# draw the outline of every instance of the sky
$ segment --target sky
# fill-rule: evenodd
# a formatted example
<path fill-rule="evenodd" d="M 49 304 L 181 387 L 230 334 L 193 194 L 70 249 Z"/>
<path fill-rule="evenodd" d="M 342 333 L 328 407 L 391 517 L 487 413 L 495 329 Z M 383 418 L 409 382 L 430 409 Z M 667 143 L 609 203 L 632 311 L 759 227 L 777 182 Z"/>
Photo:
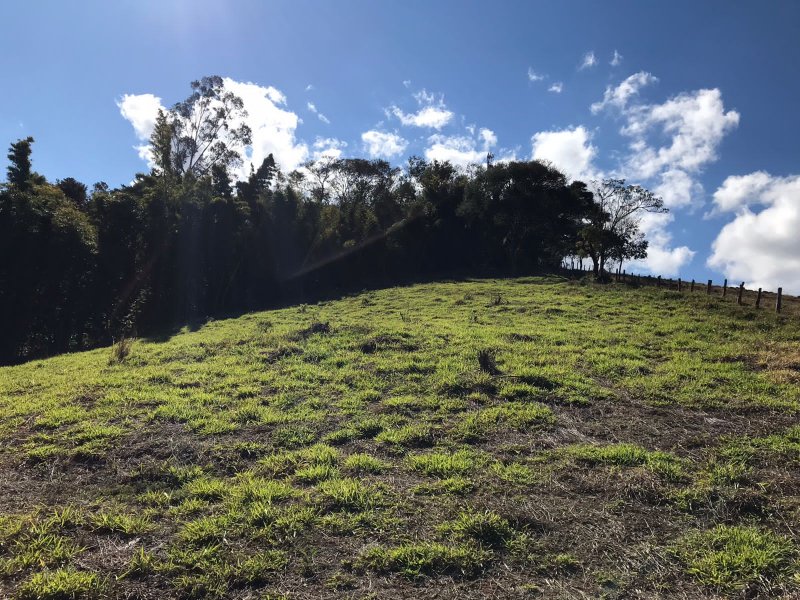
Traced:
<path fill-rule="evenodd" d="M 671 212 L 642 221 L 650 243 L 648 259 L 630 270 L 699 280 L 728 278 L 732 284 L 800 293 L 800 57 L 800 2 L 774 0 L 759 3 L 730 0 L 651 2 L 613 0 L 601 1 L 344 0 L 220 1 L 195 0 L 39 1 L 0 4 L 0 142 L 34 136 L 33 167 L 50 180 L 68 177 L 119 186 L 148 170 L 146 145 L 158 107 L 170 107 L 190 94 L 189 82 L 207 75 L 221 75 L 229 89 L 243 98 L 254 136 L 246 158 L 258 164 L 271 151 L 284 171 L 325 155 L 381 158 L 402 166 L 411 154 L 460 164 L 483 161 L 490 150 L 497 160 L 549 159 L 572 179 L 624 178 L 662 195 Z"/>

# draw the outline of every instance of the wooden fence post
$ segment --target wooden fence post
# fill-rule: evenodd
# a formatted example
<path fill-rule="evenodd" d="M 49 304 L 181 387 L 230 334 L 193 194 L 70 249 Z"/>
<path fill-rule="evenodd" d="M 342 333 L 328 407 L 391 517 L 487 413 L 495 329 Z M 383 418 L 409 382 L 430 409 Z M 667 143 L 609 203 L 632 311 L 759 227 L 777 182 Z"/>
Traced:
<path fill-rule="evenodd" d="M 759 288 L 758 290 L 756 302 L 755 304 L 756 308 L 759 308 L 760 306 L 762 295 L 762 288 Z"/>
<path fill-rule="evenodd" d="M 691 282 L 690 292 L 694 292 L 695 282 L 695 281 L 693 278 Z"/>
<path fill-rule="evenodd" d="M 737 303 L 738 305 L 742 305 L 742 299 L 744 287 L 744 282 L 742 282 L 739 287 L 737 299 Z"/>
<path fill-rule="evenodd" d="M 711 293 L 712 281 L 713 280 L 709 279 L 707 285 L 707 295 L 710 295 Z"/>
<path fill-rule="evenodd" d="M 727 279 L 724 279 L 722 295 L 724 297 L 726 297 L 727 289 Z"/>
<path fill-rule="evenodd" d="M 680 276 L 678 279 L 678 292 L 681 292 L 682 290 L 682 282 Z"/>
<path fill-rule="evenodd" d="M 776 306 L 776 312 L 779 313 L 781 312 L 782 304 L 782 289 L 780 286 L 777 291 Z"/>

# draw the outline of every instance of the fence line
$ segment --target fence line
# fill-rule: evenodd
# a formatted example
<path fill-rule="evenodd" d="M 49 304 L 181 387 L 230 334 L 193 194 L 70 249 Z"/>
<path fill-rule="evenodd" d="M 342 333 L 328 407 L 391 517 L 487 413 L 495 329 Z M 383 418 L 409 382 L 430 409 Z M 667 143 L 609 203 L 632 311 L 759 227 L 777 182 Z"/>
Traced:
<path fill-rule="evenodd" d="M 640 285 L 653 285 L 660 288 L 666 286 L 667 289 L 675 289 L 681 294 L 684 290 L 684 283 L 681 278 L 673 279 L 662 279 L 661 274 L 654 278 L 652 275 L 628 274 L 626 270 L 617 269 L 616 273 L 612 272 L 606 274 L 617 282 Z M 774 312 L 781 313 L 785 307 L 786 301 L 790 299 L 797 301 L 797 297 L 784 296 L 782 287 L 778 287 L 776 292 L 768 292 L 759 287 L 757 291 L 745 289 L 745 282 L 741 282 L 737 288 L 736 303 L 740 306 L 746 305 L 745 300 L 745 293 L 749 292 L 755 295 L 754 305 L 756 309 L 760 309 L 763 300 L 767 294 L 775 294 Z M 591 266 L 584 268 L 566 265 L 561 268 L 567 273 L 572 275 L 579 274 L 584 275 L 593 273 Z M 726 277 L 721 286 L 716 287 L 721 290 L 721 297 L 726 299 L 728 290 L 728 281 Z M 706 295 L 711 296 L 713 289 L 713 280 L 708 278 L 706 286 Z M 692 279 L 688 289 L 690 294 L 695 293 L 696 281 Z"/>

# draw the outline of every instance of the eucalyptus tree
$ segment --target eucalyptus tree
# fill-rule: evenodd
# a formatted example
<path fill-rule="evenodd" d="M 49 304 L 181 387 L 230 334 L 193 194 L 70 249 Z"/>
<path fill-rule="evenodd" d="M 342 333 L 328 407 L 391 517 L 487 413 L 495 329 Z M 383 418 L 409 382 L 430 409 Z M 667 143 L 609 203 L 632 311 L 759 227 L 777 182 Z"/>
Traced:
<path fill-rule="evenodd" d="M 242 99 L 226 88 L 223 79 L 218 76 L 208 76 L 191 83 L 192 94 L 166 111 L 160 109 L 151 139 L 151 152 L 158 174 L 182 177 L 190 175 L 198 178 L 210 175 L 213 167 L 235 168 L 241 165 L 244 149 L 252 143 L 252 131 L 245 121 L 247 114 Z"/>
<path fill-rule="evenodd" d="M 578 252 L 592 259 L 594 276 L 603 277 L 606 262 L 610 259 L 621 260 L 646 257 L 647 243 L 644 239 L 640 227 L 644 212 L 660 214 L 668 212 L 661 198 L 640 185 L 626 184 L 625 179 L 605 179 L 592 182 L 594 201 L 585 224 L 580 232 L 578 244 Z"/>

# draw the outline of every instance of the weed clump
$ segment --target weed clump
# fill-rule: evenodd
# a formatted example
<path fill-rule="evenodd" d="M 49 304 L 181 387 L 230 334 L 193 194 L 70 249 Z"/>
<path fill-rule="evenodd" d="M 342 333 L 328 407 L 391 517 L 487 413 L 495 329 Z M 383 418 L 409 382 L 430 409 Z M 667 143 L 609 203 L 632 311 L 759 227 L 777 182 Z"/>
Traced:
<path fill-rule="evenodd" d="M 317 489 L 324 504 L 330 509 L 354 512 L 361 512 L 370 509 L 380 501 L 380 494 L 372 487 L 364 484 L 358 480 L 349 478 L 333 479 L 321 483 Z"/>
<path fill-rule="evenodd" d="M 331 328 L 329 322 L 315 322 L 296 333 L 293 337 L 293 341 L 299 341 L 306 340 L 313 335 L 318 334 L 322 335 L 331 333 Z"/>
<path fill-rule="evenodd" d="M 473 576 L 478 574 L 492 558 L 492 553 L 472 544 L 447 545 L 436 542 L 419 542 L 404 544 L 393 547 L 373 547 L 363 552 L 356 562 L 356 567 L 381 572 L 395 572 L 411 578 L 436 575 Z"/>
<path fill-rule="evenodd" d="M 764 580 L 774 579 L 787 572 L 792 558 L 797 554 L 791 541 L 770 531 L 748 526 L 734 526 L 720 525 L 710 530 L 692 533 L 683 538 L 674 549 L 675 554 L 685 566 L 687 573 L 693 576 L 701 583 L 715 588 L 724 593 L 736 593 L 751 585 Z"/>
<path fill-rule="evenodd" d="M 475 460 L 472 453 L 464 450 L 453 453 L 435 452 L 427 454 L 420 454 L 409 457 L 408 462 L 412 470 L 431 476 L 443 479 L 456 475 L 464 475 L 472 471 L 475 467 Z"/>
<path fill-rule="evenodd" d="M 502 371 L 497 367 L 496 358 L 496 353 L 494 350 L 486 349 L 478 350 L 477 357 L 480 370 L 493 376 L 498 376 L 502 374 Z"/>
<path fill-rule="evenodd" d="M 344 468 L 352 472 L 364 474 L 379 474 L 385 471 L 389 465 L 383 461 L 371 455 L 364 453 L 356 453 L 347 457 L 344 462 Z"/>
<path fill-rule="evenodd" d="M 64 568 L 55 570 L 46 570 L 35 574 L 21 584 L 18 590 L 18 599 L 23 600 L 61 600 L 83 598 L 100 598 L 101 582 L 96 574 L 88 572 L 76 570 L 72 568 Z"/>
<path fill-rule="evenodd" d="M 112 344 L 112 351 L 109 360 L 109 365 L 121 364 L 127 359 L 131 352 L 134 340 L 131 338 L 124 336 Z"/>
<path fill-rule="evenodd" d="M 505 546 L 519 534 L 508 521 L 493 511 L 488 510 L 481 512 L 463 512 L 453 521 L 440 526 L 440 531 L 445 534 L 450 533 L 462 538 L 473 540 L 481 545 L 496 548 Z"/>

